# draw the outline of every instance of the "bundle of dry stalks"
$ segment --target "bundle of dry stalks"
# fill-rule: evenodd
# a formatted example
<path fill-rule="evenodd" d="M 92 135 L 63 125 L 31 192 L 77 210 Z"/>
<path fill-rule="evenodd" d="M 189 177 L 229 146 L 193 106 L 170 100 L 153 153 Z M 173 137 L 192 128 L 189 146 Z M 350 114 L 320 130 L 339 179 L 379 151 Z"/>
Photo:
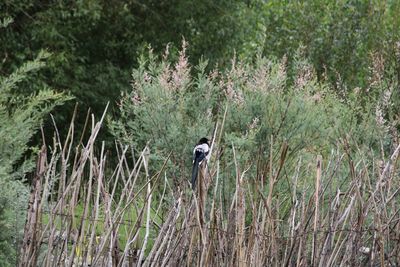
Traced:
<path fill-rule="evenodd" d="M 95 153 L 94 144 L 104 118 L 96 123 L 92 117 L 91 134 L 86 145 L 73 148 L 74 135 L 73 122 L 64 145 L 58 138 L 52 149 L 50 158 L 40 157 L 29 209 L 27 225 L 21 253 L 20 266 L 255 266 L 357 266 L 362 264 L 386 266 L 400 266 L 400 213 L 398 172 L 396 168 L 400 145 L 380 169 L 363 159 L 354 162 L 350 153 L 339 149 L 334 150 L 328 159 L 316 158 L 310 172 L 301 172 L 302 166 L 308 164 L 300 158 L 290 178 L 284 171 L 287 160 L 288 144 L 282 144 L 280 151 L 271 151 L 266 180 L 248 176 L 249 166 L 238 166 L 234 144 L 232 158 L 236 167 L 236 192 L 228 198 L 230 205 L 225 208 L 221 186 L 218 153 L 223 127 L 214 133 L 212 152 L 208 163 L 202 166 L 199 177 L 200 181 L 196 193 L 188 188 L 180 191 L 169 186 L 167 177 L 162 183 L 166 163 L 154 176 L 149 174 L 149 147 L 145 147 L 132 163 L 128 145 L 118 150 L 118 164 L 113 168 L 109 167 L 103 142 L 100 153 Z M 289 185 L 289 192 L 277 192 L 277 184 L 285 180 Z M 308 179 L 313 176 L 314 184 L 305 185 L 299 182 Z M 341 169 L 349 170 L 345 178 Z M 168 211 L 160 212 L 165 207 L 169 207 Z"/>

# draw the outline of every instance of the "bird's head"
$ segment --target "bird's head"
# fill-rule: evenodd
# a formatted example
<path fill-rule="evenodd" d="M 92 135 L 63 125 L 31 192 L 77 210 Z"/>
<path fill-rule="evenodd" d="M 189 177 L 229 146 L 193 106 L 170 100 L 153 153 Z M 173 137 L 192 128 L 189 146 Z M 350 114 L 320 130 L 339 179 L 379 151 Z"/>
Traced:
<path fill-rule="evenodd" d="M 209 146 L 210 142 L 209 144 L 209 139 L 205 137 L 204 137 L 200 139 L 198 143 L 199 144 L 208 144 Z"/>

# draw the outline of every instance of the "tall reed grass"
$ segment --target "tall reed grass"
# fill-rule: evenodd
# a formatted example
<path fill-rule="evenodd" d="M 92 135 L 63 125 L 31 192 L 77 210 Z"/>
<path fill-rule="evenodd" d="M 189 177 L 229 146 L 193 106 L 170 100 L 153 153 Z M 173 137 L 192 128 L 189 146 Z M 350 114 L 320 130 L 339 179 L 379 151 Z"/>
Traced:
<path fill-rule="evenodd" d="M 67 139 L 62 142 L 57 134 L 50 149 L 42 148 L 32 189 L 24 240 L 21 251 L 19 266 L 274 266 L 400 266 L 400 213 L 398 160 L 400 144 L 385 158 L 377 159 L 356 150 L 350 150 L 346 139 L 339 140 L 328 157 L 303 158 L 301 153 L 296 160 L 294 168 L 286 168 L 290 142 L 276 143 L 272 137 L 269 142 L 271 149 L 264 170 L 267 174 L 263 180 L 247 171 L 255 162 L 244 165 L 237 160 L 239 152 L 232 141 L 230 157 L 233 163 L 235 187 L 233 194 L 226 194 L 223 185 L 219 157 L 223 149 L 221 140 L 228 109 L 223 117 L 216 124 L 213 136 L 211 153 L 207 163 L 202 165 L 197 189 L 193 192 L 189 185 L 189 172 L 183 187 L 175 187 L 170 181 L 166 170 L 169 157 L 164 158 L 164 165 L 155 173 L 149 172 L 151 149 L 151 144 L 144 147 L 139 155 L 134 155 L 129 146 L 116 145 L 117 162 L 114 167 L 110 162 L 110 154 L 105 151 L 105 144 L 98 141 L 97 136 L 103 124 L 104 116 L 98 121 L 91 117 L 90 136 L 84 145 L 82 137 L 77 145 L 72 121 Z"/>

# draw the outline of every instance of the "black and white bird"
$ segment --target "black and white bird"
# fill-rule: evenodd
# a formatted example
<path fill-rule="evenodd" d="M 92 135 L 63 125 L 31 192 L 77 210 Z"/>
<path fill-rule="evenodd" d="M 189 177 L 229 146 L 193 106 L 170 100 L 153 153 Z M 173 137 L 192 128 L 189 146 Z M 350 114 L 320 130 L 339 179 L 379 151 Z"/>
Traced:
<path fill-rule="evenodd" d="M 208 155 L 210 146 L 209 141 L 207 138 L 203 137 L 199 141 L 194 148 L 193 153 L 193 161 L 192 178 L 191 182 L 192 186 L 192 189 L 195 190 L 196 182 L 198 174 L 198 168 L 199 166 L 203 161 L 206 157 Z"/>

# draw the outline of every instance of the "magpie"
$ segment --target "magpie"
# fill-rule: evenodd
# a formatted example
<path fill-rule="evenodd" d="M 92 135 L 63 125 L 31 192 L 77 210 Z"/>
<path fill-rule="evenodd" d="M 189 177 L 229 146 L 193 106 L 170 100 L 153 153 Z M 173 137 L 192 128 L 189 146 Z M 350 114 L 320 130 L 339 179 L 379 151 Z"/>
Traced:
<path fill-rule="evenodd" d="M 209 152 L 209 146 L 210 148 L 209 140 L 204 137 L 199 140 L 199 141 L 194 148 L 193 153 L 193 159 L 192 178 L 191 182 L 192 186 L 192 190 L 195 190 L 197 175 L 198 177 L 198 168 L 200 164 L 201 164 L 208 154 Z"/>

